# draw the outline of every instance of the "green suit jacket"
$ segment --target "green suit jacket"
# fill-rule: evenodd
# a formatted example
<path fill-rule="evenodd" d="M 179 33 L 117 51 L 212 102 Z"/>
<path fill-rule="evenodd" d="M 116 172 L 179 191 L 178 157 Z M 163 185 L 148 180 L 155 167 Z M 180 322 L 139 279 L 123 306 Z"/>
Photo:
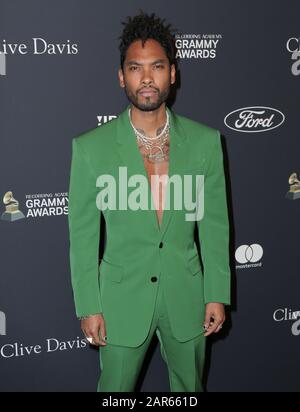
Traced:
<path fill-rule="evenodd" d="M 118 187 L 119 179 L 119 166 L 126 166 L 128 177 L 137 174 L 143 176 L 148 183 L 148 195 L 151 200 L 151 190 L 144 165 L 128 115 L 129 104 L 118 118 L 73 138 L 72 145 L 72 158 L 69 189 L 69 211 L 70 259 L 71 275 L 76 311 L 78 317 L 102 312 L 106 323 L 107 343 L 135 347 L 144 341 L 150 328 L 158 285 L 161 279 L 164 285 L 166 303 L 174 337 L 183 342 L 203 333 L 202 327 L 205 316 L 205 303 L 212 302 L 230 303 L 229 230 L 222 151 L 219 131 L 185 117 L 176 114 L 167 107 L 170 118 L 170 141 L 169 176 L 176 174 L 204 175 L 204 217 L 199 221 L 187 221 L 185 217 L 186 209 L 178 210 L 171 206 L 163 211 L 163 220 L 160 228 L 155 209 L 141 210 L 99 210 L 96 201 L 100 189 L 96 184 L 98 176 L 105 174 L 113 175 Z M 99 266 L 100 216 L 103 212 L 106 229 L 105 247 L 102 260 Z M 201 264 L 194 238 L 194 229 L 198 230 L 203 268 Z M 135 189 L 128 187 L 128 194 Z M 119 186 L 124 190 L 124 183 Z"/>

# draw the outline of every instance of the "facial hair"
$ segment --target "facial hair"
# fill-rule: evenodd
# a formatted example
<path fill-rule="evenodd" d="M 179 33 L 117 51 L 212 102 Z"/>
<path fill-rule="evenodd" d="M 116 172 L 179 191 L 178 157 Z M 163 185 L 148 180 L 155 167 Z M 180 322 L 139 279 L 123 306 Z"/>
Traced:
<path fill-rule="evenodd" d="M 149 90 L 154 90 L 157 94 L 157 99 L 154 100 L 156 101 L 152 101 L 152 97 L 145 97 L 145 103 L 141 103 L 139 100 L 139 93 L 132 93 L 127 86 L 126 81 L 125 84 L 125 92 L 128 99 L 135 107 L 142 111 L 153 111 L 159 108 L 167 99 L 169 95 L 170 91 L 170 86 L 167 87 L 162 91 L 156 88 L 149 87 Z"/>

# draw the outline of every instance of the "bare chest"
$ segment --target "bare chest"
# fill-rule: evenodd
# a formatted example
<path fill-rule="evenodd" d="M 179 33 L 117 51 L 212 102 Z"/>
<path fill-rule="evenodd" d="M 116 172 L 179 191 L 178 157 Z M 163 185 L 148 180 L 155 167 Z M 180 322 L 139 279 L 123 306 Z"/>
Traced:
<path fill-rule="evenodd" d="M 158 178 L 164 175 L 168 176 L 169 170 L 169 142 L 168 140 L 164 146 L 163 152 L 165 155 L 164 159 L 162 160 L 149 159 L 149 149 L 146 149 L 143 145 L 139 144 L 138 147 L 144 163 L 145 170 L 147 174 L 151 190 L 152 196 L 153 201 L 156 209 L 157 217 L 160 226 L 162 222 L 163 208 L 167 183 L 167 178 Z M 160 153 L 162 152 L 158 147 L 156 151 L 155 147 L 152 151 L 153 154 Z M 157 180 L 151 178 L 156 175 Z"/>

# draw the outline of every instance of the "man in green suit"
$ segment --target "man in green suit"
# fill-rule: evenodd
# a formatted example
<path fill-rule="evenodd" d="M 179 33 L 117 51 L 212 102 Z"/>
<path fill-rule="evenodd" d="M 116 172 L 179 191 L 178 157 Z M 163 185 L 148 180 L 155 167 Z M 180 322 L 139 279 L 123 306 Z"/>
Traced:
<path fill-rule="evenodd" d="M 81 319 L 82 330 L 91 343 L 99 346 L 101 373 L 97 391 L 133 391 L 148 347 L 154 334 L 159 337 L 161 354 L 168 368 L 171 391 L 203 392 L 202 377 L 207 336 L 219 332 L 225 319 L 224 305 L 230 305 L 230 277 L 228 244 L 229 230 L 222 151 L 219 131 L 189 118 L 175 114 L 165 103 L 176 77 L 174 38 L 169 27 L 153 14 L 149 16 L 143 12 L 133 18 L 128 18 L 120 42 L 121 64 L 118 74 L 120 85 L 125 91 L 130 103 L 118 118 L 86 132 L 73 139 L 69 194 L 69 220 L 71 277 L 77 316 Z M 101 213 L 105 223 L 105 249 L 99 266 L 99 252 Z M 193 213 L 183 198 L 186 192 L 198 199 Z M 198 184 L 186 184 L 182 190 L 176 191 L 176 181 L 184 184 L 187 175 Z M 198 233 L 202 265 L 194 238 L 195 228 Z M 178 202 L 172 204 L 171 197 Z"/>

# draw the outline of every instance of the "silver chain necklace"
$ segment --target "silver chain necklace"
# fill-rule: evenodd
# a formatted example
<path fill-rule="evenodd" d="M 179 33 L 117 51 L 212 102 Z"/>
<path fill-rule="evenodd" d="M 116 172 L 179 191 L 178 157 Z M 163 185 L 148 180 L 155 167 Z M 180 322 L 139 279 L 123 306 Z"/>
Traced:
<path fill-rule="evenodd" d="M 163 149 L 168 139 L 169 133 L 169 115 L 167 110 L 166 113 L 167 119 L 162 131 L 156 136 L 154 138 L 147 136 L 136 129 L 131 120 L 131 108 L 129 108 L 128 112 L 130 123 L 133 129 L 137 139 L 139 143 L 140 143 L 150 151 L 146 156 L 150 162 L 162 161 L 166 160 L 167 156 Z M 154 150 L 159 151 L 156 153 L 154 153 Z"/>

